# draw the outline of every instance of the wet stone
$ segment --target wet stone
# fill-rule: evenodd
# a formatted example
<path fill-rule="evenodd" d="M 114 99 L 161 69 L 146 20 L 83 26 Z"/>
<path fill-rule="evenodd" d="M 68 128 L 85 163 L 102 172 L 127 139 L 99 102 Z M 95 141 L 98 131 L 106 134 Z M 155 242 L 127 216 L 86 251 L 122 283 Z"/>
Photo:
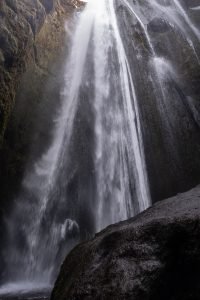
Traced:
<path fill-rule="evenodd" d="M 148 31 L 150 31 L 156 33 L 164 33 L 168 32 L 170 28 L 168 24 L 164 19 L 159 18 L 155 18 L 146 26 L 148 27 Z"/>

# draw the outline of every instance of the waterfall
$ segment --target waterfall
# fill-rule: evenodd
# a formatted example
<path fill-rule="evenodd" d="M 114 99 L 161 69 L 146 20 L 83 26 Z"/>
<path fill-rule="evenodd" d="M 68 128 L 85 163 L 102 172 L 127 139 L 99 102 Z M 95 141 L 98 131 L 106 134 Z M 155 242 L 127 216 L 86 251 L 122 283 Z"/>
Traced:
<path fill-rule="evenodd" d="M 16 200 L 16 205 L 11 216 L 7 221 L 8 233 L 9 240 L 6 255 L 9 259 L 8 264 L 13 271 L 9 276 L 12 280 L 22 282 L 26 281 L 49 285 L 54 275 L 54 266 L 58 260 L 60 263 L 64 255 L 80 240 L 81 236 L 86 237 L 112 223 L 126 219 L 147 208 L 150 204 L 150 200 L 143 144 L 140 111 L 131 70 L 120 34 L 113 0 L 91 0 L 87 4 L 79 19 L 74 36 L 70 55 L 67 60 L 65 70 L 65 85 L 61 93 L 62 103 L 59 113 L 54 121 L 55 127 L 51 144 L 49 148 L 34 165 L 32 169 L 27 171 L 23 181 L 20 195 Z M 73 163 L 76 150 L 76 127 L 82 116 L 82 111 L 87 110 L 87 106 L 91 115 L 90 128 L 92 139 L 86 158 L 80 153 L 81 158 L 77 158 L 79 165 L 85 164 L 84 160 L 90 160 L 92 174 L 87 175 L 92 179 L 83 178 L 87 171 L 78 166 L 79 182 L 76 187 L 79 198 L 71 200 L 68 191 L 68 187 L 76 175 L 76 168 L 77 162 Z M 89 206 L 88 217 L 92 220 L 90 229 L 81 221 L 80 212 L 80 206 Z"/>
<path fill-rule="evenodd" d="M 118 27 L 113 1 L 94 1 L 93 3 L 98 9 L 94 24 L 94 31 L 95 51 L 94 55 L 95 67 L 95 95 L 96 143 L 95 164 L 97 175 L 97 200 L 98 204 L 97 213 L 98 230 L 107 225 L 118 221 L 122 219 L 126 219 L 147 208 L 150 204 L 145 162 L 141 129 L 139 107 L 132 76 L 130 68 Z M 112 53 L 114 48 L 117 53 Z M 117 70 L 115 65 L 117 62 Z M 134 177 L 134 180 L 129 179 Z M 135 196 L 133 196 L 135 190 Z"/>
<path fill-rule="evenodd" d="M 192 129 L 200 125 L 199 113 L 193 95 L 185 95 L 183 91 L 176 60 L 173 56 L 173 45 L 169 45 L 169 38 L 164 39 L 161 31 L 158 41 L 155 37 L 157 22 L 162 22 L 163 30 L 169 31 L 173 39 L 184 40 L 188 52 L 195 63 L 199 64 L 199 46 L 200 32 L 180 0 L 158 0 L 145 1 L 111 0 L 89 0 L 77 20 L 70 53 L 65 62 L 64 86 L 60 94 L 61 104 L 53 122 L 52 140 L 47 150 L 33 166 L 27 169 L 19 193 L 10 216 L 6 219 L 8 240 L 5 255 L 7 268 L 6 279 L 10 282 L 9 287 L 16 288 L 25 284 L 31 287 L 49 286 L 55 278 L 59 267 L 64 257 L 77 243 L 90 237 L 110 224 L 127 219 L 148 208 L 151 203 L 148 172 L 157 167 L 156 155 L 154 162 L 148 161 L 148 150 L 159 155 L 164 150 L 167 158 L 166 164 L 173 160 L 172 174 L 182 163 L 180 159 L 180 150 L 176 143 L 177 139 L 181 140 L 185 129 L 189 123 Z M 186 126 L 179 130 L 183 114 Z M 189 8 L 194 13 L 200 9 L 196 6 Z M 155 147 L 163 143 L 161 150 Z M 148 125 L 151 120 L 153 131 Z M 155 142 L 159 135 L 159 143 Z M 151 150 L 150 142 L 154 148 Z"/>

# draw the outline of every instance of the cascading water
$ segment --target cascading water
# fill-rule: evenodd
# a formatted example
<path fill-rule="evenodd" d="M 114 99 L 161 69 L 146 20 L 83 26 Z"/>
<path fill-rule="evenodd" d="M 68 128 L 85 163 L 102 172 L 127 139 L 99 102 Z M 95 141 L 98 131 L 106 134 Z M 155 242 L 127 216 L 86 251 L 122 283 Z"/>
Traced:
<path fill-rule="evenodd" d="M 52 143 L 48 150 L 27 174 L 24 179 L 20 196 L 16 201 L 16 206 L 12 215 L 12 221 L 8 220 L 9 250 L 7 248 L 8 264 L 16 267 L 9 276 L 12 280 L 46 283 L 51 283 L 55 263 L 61 254 L 62 246 L 66 241 L 64 253 L 77 243 L 84 229 L 84 222 L 81 223 L 79 215 L 79 205 L 90 205 L 89 217 L 94 219 L 90 233 L 97 231 L 110 224 L 128 218 L 150 206 L 150 200 L 144 155 L 139 107 L 130 67 L 119 31 L 113 0 L 91 0 L 81 15 L 74 37 L 71 55 L 66 64 L 65 85 L 62 95 L 62 106 L 55 122 L 55 128 Z M 75 128 L 79 114 L 79 107 L 84 110 L 82 99 L 84 92 L 86 95 L 84 101 L 89 103 L 93 121 L 90 126 L 94 125 L 93 136 L 93 148 L 88 159 L 92 161 L 92 184 L 83 178 L 78 179 L 82 182 L 77 186 L 78 198 L 76 203 L 71 203 L 67 189 L 76 171 L 70 164 L 73 156 Z M 92 96 L 87 94 L 87 89 Z"/>
<path fill-rule="evenodd" d="M 98 203 L 97 214 L 98 230 L 107 225 L 132 216 L 136 213 L 145 209 L 150 205 L 145 163 L 138 102 L 128 60 L 123 45 L 118 28 L 113 1 L 94 1 L 93 4 L 97 13 L 95 17 L 94 28 L 95 54 L 94 52 L 95 70 L 95 85 L 96 139 L 97 143 L 95 157 L 95 167 L 97 174 L 97 193 Z M 131 200 L 135 198 L 135 203 Z"/>
<path fill-rule="evenodd" d="M 169 154 L 173 152 L 177 165 L 179 164 L 175 141 L 177 137 L 174 133 L 181 116 L 185 113 L 185 119 L 191 123 L 191 119 L 199 125 L 199 113 L 192 98 L 185 97 L 181 91 L 176 69 L 168 57 L 160 54 L 158 44 L 149 28 L 149 23 L 154 30 L 155 24 L 151 19 L 160 17 L 164 25 L 171 29 L 171 34 L 178 33 L 185 41 L 190 50 L 192 58 L 199 64 L 198 52 L 200 32 L 188 15 L 180 1 L 160 0 L 143 1 L 113 0 L 90 0 L 79 17 L 70 54 L 65 65 L 65 83 L 61 96 L 62 104 L 54 122 L 53 138 L 49 148 L 26 174 L 22 183 L 21 192 L 17 199 L 12 213 L 6 221 L 8 230 L 8 244 L 6 249 L 7 269 L 6 279 L 12 282 L 18 282 L 18 287 L 31 282 L 31 286 L 41 287 L 50 285 L 64 256 L 79 241 L 89 237 L 109 224 L 126 219 L 147 208 L 151 204 L 146 167 L 148 162 L 145 158 L 145 138 L 149 129 L 145 124 L 147 118 L 153 118 L 143 99 L 149 99 L 146 90 L 152 89 L 151 106 L 156 108 Z M 132 43 L 127 29 L 130 24 L 135 27 L 136 36 L 131 36 Z M 195 11 L 199 9 L 199 6 L 190 8 Z M 166 50 L 171 54 L 171 47 Z M 116 12 L 122 15 L 121 20 Z M 173 108 L 176 113 L 172 113 Z"/>

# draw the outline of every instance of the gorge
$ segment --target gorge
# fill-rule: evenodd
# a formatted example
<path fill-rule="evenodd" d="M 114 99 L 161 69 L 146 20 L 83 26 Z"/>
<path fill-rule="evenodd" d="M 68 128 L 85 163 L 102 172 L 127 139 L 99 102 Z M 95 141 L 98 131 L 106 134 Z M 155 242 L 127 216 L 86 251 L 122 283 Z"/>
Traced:
<path fill-rule="evenodd" d="M 4 26 L 0 31 L 1 63 L 1 150 L 0 177 L 3 184 L 0 193 L 2 199 L 1 218 L 1 275 L 0 299 L 47 299 L 58 274 L 62 261 L 75 245 L 92 237 L 110 224 L 129 219 L 137 223 L 137 219 L 130 219 L 160 200 L 188 190 L 200 182 L 200 18 L 198 1 L 176 0 L 90 0 L 86 3 L 79 1 L 13 1 L 4 0 L 1 9 L 1 21 Z M 62 271 L 52 296 L 53 300 L 72 299 L 95 299 L 94 293 L 60 294 L 63 275 Z M 10 33 L 9 15 L 25 29 Z M 23 55 L 19 50 L 22 32 L 27 45 Z M 199 206 L 191 201 L 184 210 L 199 211 Z M 103 295 L 100 299 L 117 299 L 115 294 Z M 145 217 L 150 209 L 140 217 L 142 224 L 149 221 Z M 118 299 L 130 299 L 130 293 Z M 139 292 L 137 299 L 152 299 L 141 296 Z M 154 219 L 159 218 L 159 213 L 154 212 Z M 167 207 L 163 204 L 163 210 L 162 219 Z M 67 268 L 75 276 L 66 262 Z M 175 209 L 178 214 L 179 203 Z M 115 238 L 110 242 L 115 244 Z"/>

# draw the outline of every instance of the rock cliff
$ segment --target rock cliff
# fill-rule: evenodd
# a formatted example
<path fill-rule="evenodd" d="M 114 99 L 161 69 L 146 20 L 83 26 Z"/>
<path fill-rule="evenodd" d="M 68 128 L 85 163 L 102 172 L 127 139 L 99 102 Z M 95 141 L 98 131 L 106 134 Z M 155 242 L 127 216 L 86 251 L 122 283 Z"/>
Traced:
<path fill-rule="evenodd" d="M 9 117 L 15 102 L 15 95 L 23 73 L 25 72 L 30 64 L 34 64 L 39 68 L 45 69 L 60 51 L 62 49 L 64 37 L 64 20 L 68 17 L 79 3 L 79 1 L 69 0 L 36 0 L 32 1 L 26 0 L 2 0 L 0 3 L 0 137 L 2 138 L 6 129 Z"/>
<path fill-rule="evenodd" d="M 191 30 L 191 26 L 196 28 L 200 28 L 200 17 L 199 10 L 192 9 L 192 7 L 198 6 L 197 1 L 187 1 L 189 0 L 175 1 L 181 4 L 189 25 L 185 25 L 184 17 L 180 13 L 180 8 L 175 8 L 174 1 L 155 0 L 149 1 L 129 1 L 130 4 L 134 3 L 132 7 L 144 23 L 144 28 L 134 14 L 127 10 L 126 6 L 122 5 L 120 0 L 116 0 L 116 9 L 121 33 L 136 87 L 137 94 L 140 104 L 143 130 L 144 144 L 147 168 L 152 198 L 155 202 L 172 196 L 180 192 L 185 192 L 198 184 L 200 176 L 200 162 L 199 158 L 200 148 L 200 66 L 199 62 L 200 52 L 200 47 L 199 40 Z M 164 95 L 163 100 L 157 84 L 160 80 Z M 151 62 L 155 69 L 149 67 L 149 57 L 157 56 Z M 174 14 L 175 22 L 171 19 L 172 11 L 178 11 Z M 154 8 L 154 3 L 160 5 L 158 10 Z M 184 31 L 188 26 L 189 32 Z M 154 76 L 154 69 L 158 75 Z M 165 80 L 161 79 L 164 74 Z M 144 15 L 144 19 L 140 17 Z"/>
<path fill-rule="evenodd" d="M 60 84 L 62 83 L 62 72 L 63 60 L 70 36 L 65 30 L 65 22 L 67 22 L 67 27 L 69 31 L 73 25 L 74 13 L 81 2 L 76 0 L 3 0 L 0 3 L 0 180 L 1 184 L 0 195 L 0 227 L 1 243 L 5 234 L 5 229 L 2 224 L 3 217 L 12 201 L 12 197 L 17 194 L 23 175 L 27 161 L 31 160 L 30 155 L 30 148 L 33 149 L 32 153 L 37 156 L 39 150 L 34 148 L 34 146 L 47 144 L 50 123 L 52 118 L 51 111 L 55 110 L 56 103 L 59 103 Z M 38 135 L 41 139 L 38 144 Z M 1 259 L 0 264 L 2 266 Z"/>
<path fill-rule="evenodd" d="M 60 274 L 55 285 L 52 295 L 51 300 L 80 300 L 89 299 L 93 300 L 97 299 L 108 300 L 114 299 L 155 300 L 178 300 L 199 299 L 200 287 L 199 288 L 200 272 L 200 186 L 199 186 L 190 191 L 157 203 L 151 208 L 136 217 L 124 222 L 110 226 L 103 231 L 99 233 L 91 240 L 76 247 L 67 257 L 61 268 Z"/>
<path fill-rule="evenodd" d="M 60 91 L 60 86 L 62 83 L 64 60 L 69 42 L 70 34 L 65 31 L 65 21 L 69 32 L 73 26 L 74 13 L 81 5 L 81 1 L 69 0 L 36 0 L 32 1 L 26 0 L 2 0 L 0 3 L 0 172 L 1 188 L 0 192 L 1 206 L 0 210 L 5 208 L 4 203 L 10 203 L 11 194 L 15 194 L 16 190 L 23 175 L 25 165 L 29 159 L 29 149 L 38 144 L 45 144 L 37 141 L 39 135 L 45 142 L 48 138 L 49 128 L 51 121 L 51 110 L 55 112 L 55 106 L 59 103 Z M 34 151 L 38 153 L 38 148 Z"/>

